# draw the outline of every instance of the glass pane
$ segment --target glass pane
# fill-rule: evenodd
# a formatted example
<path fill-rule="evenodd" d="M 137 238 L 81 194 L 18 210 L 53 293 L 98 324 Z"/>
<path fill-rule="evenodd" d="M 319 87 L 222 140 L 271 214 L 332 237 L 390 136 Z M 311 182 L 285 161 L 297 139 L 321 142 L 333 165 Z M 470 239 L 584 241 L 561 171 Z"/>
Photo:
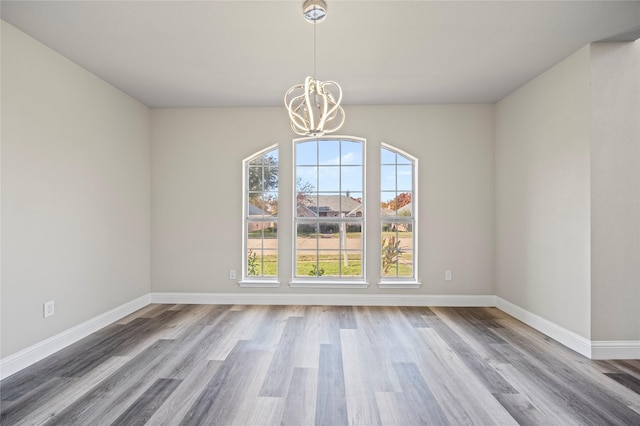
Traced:
<path fill-rule="evenodd" d="M 392 165 L 396 163 L 396 155 L 394 152 L 384 148 L 381 148 L 381 164 L 388 165 Z"/>
<path fill-rule="evenodd" d="M 249 221 L 247 224 L 247 249 L 252 250 L 261 250 L 263 245 L 263 232 L 262 230 L 265 225 L 261 222 L 257 222 Z"/>
<path fill-rule="evenodd" d="M 336 250 L 322 250 L 319 255 L 318 260 L 318 265 L 317 272 L 318 276 L 339 277 L 341 273 L 340 251 Z"/>
<path fill-rule="evenodd" d="M 341 189 L 343 192 L 348 191 L 352 191 L 362 192 L 363 188 L 363 184 L 362 180 L 363 174 L 363 170 L 362 166 L 347 166 L 341 168 Z"/>
<path fill-rule="evenodd" d="M 336 140 L 323 140 L 319 142 L 319 160 L 318 164 L 323 165 L 340 165 L 340 142 Z"/>
<path fill-rule="evenodd" d="M 263 217 L 266 213 L 263 208 L 264 204 L 263 200 L 259 194 L 250 194 L 247 210 L 247 214 L 249 218 L 259 218 Z"/>
<path fill-rule="evenodd" d="M 322 166 L 318 168 L 318 192 L 335 191 L 340 191 L 340 167 L 336 166 Z"/>
<path fill-rule="evenodd" d="M 317 203 L 314 208 L 317 212 L 319 216 L 324 217 L 339 217 L 341 213 L 341 201 L 340 197 L 338 193 L 330 193 L 328 194 L 319 195 L 317 199 Z"/>
<path fill-rule="evenodd" d="M 317 224 L 298 224 L 297 228 L 296 237 L 296 249 L 316 250 L 318 246 L 318 242 L 317 239 L 318 235 L 317 230 Z"/>
<path fill-rule="evenodd" d="M 401 254 L 398 259 L 397 271 L 398 277 L 410 278 L 413 277 L 413 251 L 405 249 L 404 253 Z"/>
<path fill-rule="evenodd" d="M 341 157 L 342 165 L 363 165 L 363 147 L 361 142 L 346 141 L 342 141 Z"/>
<path fill-rule="evenodd" d="M 296 276 L 299 277 L 318 276 L 318 264 L 317 251 L 301 250 L 297 250 L 296 263 Z"/>
<path fill-rule="evenodd" d="M 317 166 L 298 166 L 296 169 L 296 191 L 299 192 L 309 193 L 317 190 Z"/>
<path fill-rule="evenodd" d="M 263 182 L 263 166 L 249 166 L 248 171 L 248 179 L 249 191 L 261 191 L 264 189 Z"/>
<path fill-rule="evenodd" d="M 396 166 L 383 165 L 381 168 L 381 190 L 386 191 L 396 191 Z"/>
<path fill-rule="evenodd" d="M 341 253 L 341 267 L 343 276 L 351 277 L 355 277 L 362 276 L 362 257 L 361 252 L 355 251 L 346 251 Z"/>
<path fill-rule="evenodd" d="M 317 164 L 317 141 L 313 141 L 299 142 L 296 143 L 296 165 L 313 165 Z"/>
<path fill-rule="evenodd" d="M 397 190 L 400 192 L 411 192 L 412 188 L 412 166 L 408 165 L 399 165 L 397 168 Z"/>
<path fill-rule="evenodd" d="M 397 154 L 397 163 L 400 164 L 406 164 L 410 165 L 414 162 L 408 158 L 400 154 Z"/>
<path fill-rule="evenodd" d="M 389 191 L 383 191 L 381 194 L 381 215 L 386 216 L 396 216 L 395 208 L 396 210 L 396 201 L 397 193 Z"/>
<path fill-rule="evenodd" d="M 344 213 L 347 217 L 362 217 L 362 193 L 358 192 L 345 192 L 341 198 L 341 208 Z"/>
<path fill-rule="evenodd" d="M 265 191 L 273 191 L 278 189 L 278 166 L 268 166 L 264 167 L 263 174 L 263 187 Z"/>
<path fill-rule="evenodd" d="M 346 232 L 346 237 L 342 247 L 345 250 L 349 250 L 362 251 L 362 225 L 358 223 L 359 224 L 345 224 Z"/>
<path fill-rule="evenodd" d="M 399 217 L 413 217 L 413 207 L 412 198 L 410 193 L 400 193 L 397 199 L 397 204 L 398 208 L 397 208 L 396 212 Z"/>
<path fill-rule="evenodd" d="M 263 210 L 264 210 L 266 215 L 273 216 L 278 216 L 278 192 L 265 192 L 263 195 L 264 206 Z"/>

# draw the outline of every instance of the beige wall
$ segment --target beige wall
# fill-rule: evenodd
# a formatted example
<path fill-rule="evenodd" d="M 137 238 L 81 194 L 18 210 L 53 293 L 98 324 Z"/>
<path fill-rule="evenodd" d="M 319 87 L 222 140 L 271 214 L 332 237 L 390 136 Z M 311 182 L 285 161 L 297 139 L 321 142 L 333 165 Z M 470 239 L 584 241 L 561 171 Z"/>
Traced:
<path fill-rule="evenodd" d="M 640 42 L 630 43 L 595 43 L 582 49 L 497 104 L 496 119 L 496 294 L 504 299 L 593 341 L 638 341 L 640 337 Z"/>
<path fill-rule="evenodd" d="M 496 107 L 496 294 L 506 300 L 586 338 L 590 338 L 590 144 L 590 98 L 589 47 L 585 47 L 498 103 Z"/>
<path fill-rule="evenodd" d="M 2 269 L 1 274 L 2 324 L 1 357 L 7 356 L 150 292 L 150 113 L 148 108 L 2 21 L 2 127 L 1 131 L 2 147 Z M 52 318 L 43 319 L 43 302 L 54 299 L 56 312 Z"/>
<path fill-rule="evenodd" d="M 292 134 L 284 107 L 256 108 L 153 110 L 152 115 L 153 140 L 152 155 L 152 272 L 153 292 L 339 292 L 339 290 L 293 289 L 287 285 L 291 277 L 292 205 Z M 380 261 L 376 255 L 379 251 L 379 173 L 380 143 L 385 141 L 419 158 L 419 212 L 420 229 L 418 237 L 421 289 L 402 290 L 403 293 L 484 295 L 493 293 L 493 105 L 468 105 L 464 106 L 354 106 L 346 107 L 347 121 L 340 134 L 367 138 L 367 210 L 368 250 L 367 276 L 370 286 L 364 293 L 389 293 L 393 290 L 378 290 Z M 279 289 L 240 289 L 236 282 L 228 279 L 230 269 L 241 270 L 242 200 L 242 159 L 274 143 L 280 143 L 280 183 L 281 197 L 279 227 L 281 285 Z M 453 270 L 453 281 L 444 281 L 444 270 Z"/>
<path fill-rule="evenodd" d="M 640 40 L 633 43 L 609 43 L 593 44 L 591 48 L 591 194 L 592 236 L 591 240 L 592 262 L 591 268 L 592 280 L 592 340 L 640 340 Z"/>

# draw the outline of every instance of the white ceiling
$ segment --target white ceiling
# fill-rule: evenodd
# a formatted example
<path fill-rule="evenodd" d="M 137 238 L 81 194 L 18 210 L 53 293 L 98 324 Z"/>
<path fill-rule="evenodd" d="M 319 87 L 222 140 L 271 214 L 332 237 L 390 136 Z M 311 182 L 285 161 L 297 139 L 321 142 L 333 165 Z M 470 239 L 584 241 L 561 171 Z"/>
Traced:
<path fill-rule="evenodd" d="M 590 42 L 605 40 L 634 40 L 640 37 L 640 1 L 364 1 L 328 0 L 328 17 L 317 26 L 317 79 L 338 81 L 344 90 L 344 104 L 405 104 L 494 103 Z M 281 105 L 285 91 L 313 73 L 314 25 L 306 22 L 301 14 L 303 0 L 271 1 L 2 1 L 0 11 L 3 19 L 151 107 L 192 107 Z"/>

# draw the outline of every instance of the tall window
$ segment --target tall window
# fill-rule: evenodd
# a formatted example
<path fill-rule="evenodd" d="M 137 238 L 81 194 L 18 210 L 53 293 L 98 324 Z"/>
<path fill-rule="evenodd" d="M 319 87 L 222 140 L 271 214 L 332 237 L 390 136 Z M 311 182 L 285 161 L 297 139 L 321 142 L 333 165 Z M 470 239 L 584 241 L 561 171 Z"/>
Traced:
<path fill-rule="evenodd" d="M 417 224 L 416 219 L 417 204 L 416 195 L 416 165 L 417 161 L 414 157 L 388 145 L 383 144 L 381 150 L 381 267 L 381 283 L 401 283 L 413 282 L 417 280 L 416 247 Z"/>
<path fill-rule="evenodd" d="M 243 281 L 275 281 L 278 270 L 278 241 L 277 237 L 278 217 L 278 147 L 271 147 L 243 161 L 244 163 L 244 184 L 245 188 L 244 217 L 244 264 Z"/>
<path fill-rule="evenodd" d="M 364 140 L 327 137 L 325 138 L 303 139 L 294 141 L 295 175 L 295 192 L 296 206 L 294 216 L 294 280 L 299 281 L 351 281 L 364 281 L 364 265 Z"/>

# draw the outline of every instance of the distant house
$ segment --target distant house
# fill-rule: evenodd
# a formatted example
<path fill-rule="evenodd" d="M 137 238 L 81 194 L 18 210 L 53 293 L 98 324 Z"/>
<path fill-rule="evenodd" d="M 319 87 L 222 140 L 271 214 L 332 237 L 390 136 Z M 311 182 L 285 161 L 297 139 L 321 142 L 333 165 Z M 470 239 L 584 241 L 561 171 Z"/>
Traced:
<path fill-rule="evenodd" d="M 408 203 L 396 211 L 386 208 L 381 208 L 381 214 L 384 216 L 411 217 L 412 213 L 412 203 Z M 393 231 L 397 230 L 402 232 L 411 231 L 411 224 L 403 223 L 388 224 L 388 229 Z"/>
<path fill-rule="evenodd" d="M 259 230 L 269 228 L 275 228 L 276 226 L 275 222 L 269 222 L 261 221 L 266 217 L 271 217 L 272 215 L 264 210 L 250 203 L 249 202 L 248 213 L 248 232 L 258 231 Z"/>
<path fill-rule="evenodd" d="M 308 198 L 305 205 L 298 204 L 299 216 L 312 217 L 358 217 L 362 216 L 362 204 L 358 201 L 348 196 L 332 195 L 319 195 L 317 198 L 313 197 Z M 302 206 L 303 210 L 299 210 Z M 305 214 L 300 214 L 304 212 Z"/>
<path fill-rule="evenodd" d="M 336 217 L 362 217 L 362 203 L 348 196 L 334 195 L 320 195 L 316 197 L 309 197 L 304 200 L 304 204 L 300 203 L 297 207 L 297 213 L 298 217 L 325 217 L 329 218 Z M 329 233 L 338 232 L 339 228 L 337 224 L 320 224 L 320 233 Z"/>

